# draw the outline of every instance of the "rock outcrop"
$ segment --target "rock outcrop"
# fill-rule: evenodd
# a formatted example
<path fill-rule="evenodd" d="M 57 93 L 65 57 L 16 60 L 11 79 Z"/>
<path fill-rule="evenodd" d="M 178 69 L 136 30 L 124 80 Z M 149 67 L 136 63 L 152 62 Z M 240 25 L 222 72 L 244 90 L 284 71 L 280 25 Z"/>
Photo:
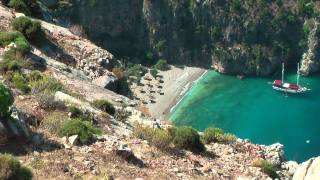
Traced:
<path fill-rule="evenodd" d="M 284 154 L 283 145 L 279 143 L 276 143 L 269 146 L 264 147 L 266 159 L 274 165 L 276 166 L 280 166 L 284 159 Z"/>
<path fill-rule="evenodd" d="M 316 158 L 309 159 L 308 161 L 302 163 L 298 168 L 294 174 L 293 179 L 294 180 L 315 180 L 320 179 L 320 157 L 316 157 Z"/>
<path fill-rule="evenodd" d="M 1 2 L 0 4 L 0 31 L 5 31 L 10 29 L 10 25 L 15 16 L 13 12 L 9 9 L 1 5 Z"/>
<path fill-rule="evenodd" d="M 56 44 L 64 50 L 62 51 L 70 57 L 68 58 L 73 58 L 74 60 L 70 62 L 70 60 L 65 62 L 67 64 L 71 63 L 73 65 L 77 68 L 83 71 L 89 78 L 94 79 L 98 77 L 102 76 L 109 72 L 108 70 L 111 66 L 112 61 L 115 61 L 113 55 L 109 52 L 95 45 L 90 41 L 75 35 L 65 28 L 55 25 L 42 21 L 42 28 L 46 34 L 50 41 Z"/>
<path fill-rule="evenodd" d="M 300 70 L 302 74 L 307 75 L 317 72 L 320 70 L 320 47 L 319 43 L 320 33 L 320 25 L 318 21 L 313 19 L 308 21 L 311 30 L 308 36 L 308 47 L 307 52 L 304 53 L 303 56 L 301 63 L 301 68 Z"/>

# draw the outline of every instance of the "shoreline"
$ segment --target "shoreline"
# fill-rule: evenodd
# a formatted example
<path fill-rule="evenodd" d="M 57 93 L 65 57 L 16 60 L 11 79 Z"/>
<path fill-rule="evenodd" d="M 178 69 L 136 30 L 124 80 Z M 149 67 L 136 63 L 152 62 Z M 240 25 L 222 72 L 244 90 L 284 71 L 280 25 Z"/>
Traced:
<path fill-rule="evenodd" d="M 185 88 L 187 89 L 183 89 L 186 91 L 182 91 L 180 95 L 182 96 L 178 97 L 179 100 L 171 107 L 169 112 L 167 113 L 171 113 L 180 103 L 185 97 L 188 93 L 190 89 L 192 89 L 195 84 L 197 84 L 200 79 L 202 79 L 202 78 L 208 71 L 209 70 L 205 70 L 205 72 L 199 77 L 194 81 L 189 83 L 193 84 L 189 87 L 186 87 L 190 84 L 187 84 Z"/>
<path fill-rule="evenodd" d="M 195 84 L 209 71 L 201 68 L 194 67 L 190 67 L 178 68 L 172 66 L 170 70 L 158 73 L 163 76 L 164 83 L 163 84 L 163 89 L 164 95 L 157 95 L 155 98 L 156 103 L 152 104 L 148 104 L 147 107 L 152 117 L 158 119 L 162 121 L 167 121 L 169 117 L 170 112 L 180 103 L 187 93 L 193 86 Z"/>

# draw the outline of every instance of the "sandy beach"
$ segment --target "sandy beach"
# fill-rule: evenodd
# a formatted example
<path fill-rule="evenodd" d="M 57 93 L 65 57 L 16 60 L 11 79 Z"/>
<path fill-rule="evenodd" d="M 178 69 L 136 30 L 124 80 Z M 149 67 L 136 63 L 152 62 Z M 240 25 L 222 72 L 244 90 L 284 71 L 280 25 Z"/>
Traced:
<path fill-rule="evenodd" d="M 163 75 L 163 95 L 155 94 L 155 103 L 150 103 L 145 106 L 149 109 L 150 114 L 154 117 L 161 120 L 167 120 L 170 111 L 179 101 L 192 86 L 194 81 L 201 77 L 207 70 L 199 68 L 193 67 L 186 67 L 182 68 L 172 67 L 169 71 L 159 72 L 159 75 Z"/>

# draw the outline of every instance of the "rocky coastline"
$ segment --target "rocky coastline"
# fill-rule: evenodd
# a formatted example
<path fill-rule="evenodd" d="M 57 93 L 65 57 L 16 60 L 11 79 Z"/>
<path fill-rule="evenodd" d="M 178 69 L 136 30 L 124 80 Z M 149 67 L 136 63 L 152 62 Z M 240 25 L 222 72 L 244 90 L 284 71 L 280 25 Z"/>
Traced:
<path fill-rule="evenodd" d="M 29 58 L 36 62 L 43 62 L 47 65 L 43 73 L 61 82 L 69 92 L 58 91 L 54 93 L 52 101 L 62 102 L 69 106 L 70 104 L 91 115 L 94 122 L 103 129 L 106 134 L 94 136 L 92 144 L 79 145 L 79 136 L 75 135 L 61 138 L 52 135 L 42 127 L 40 122 L 51 113 L 60 113 L 66 119 L 70 118 L 72 113 L 67 111 L 65 106 L 55 112 L 42 108 L 34 95 L 24 94 L 12 87 L 15 102 L 11 109 L 12 113 L 12 121 L 8 122 L 0 118 L 0 153 L 12 153 L 17 155 L 22 164 L 28 166 L 33 170 L 36 179 L 75 179 L 79 178 L 88 179 L 178 179 L 270 179 L 259 167 L 252 166 L 255 159 L 265 159 L 272 163 L 277 169 L 280 179 L 307 180 L 319 177 L 319 158 L 313 158 L 300 165 L 292 161 L 285 161 L 284 156 L 283 145 L 277 143 L 269 146 L 252 144 L 249 140 L 240 140 L 230 143 L 211 143 L 206 145 L 207 153 L 199 154 L 184 150 L 179 150 L 171 152 L 164 152 L 153 146 L 148 141 L 136 138 L 132 135 L 135 127 L 135 123 L 141 123 L 153 127 L 154 120 L 139 106 L 143 102 L 131 99 L 104 88 L 111 82 L 118 79 L 110 68 L 117 59 L 109 52 L 86 39 L 73 34 L 68 29 L 42 21 L 42 27 L 46 36 L 51 42 L 50 46 L 40 48 L 33 45 Z M 191 83 L 201 76 L 205 71 L 204 69 L 187 67 L 183 69 L 173 67 L 172 71 L 162 72 L 164 83 L 169 82 L 163 96 L 159 96 L 158 102 L 148 107 L 152 112 L 159 115 L 168 112 L 172 105 L 177 103 L 182 94 L 187 90 Z M 5 7 L 0 3 L 0 30 L 9 30 L 12 20 L 23 15 Z M 91 104 L 96 100 L 107 100 L 114 106 L 117 113 L 113 115 L 106 113 Z M 166 99 L 171 95 L 172 102 L 158 103 Z M 55 55 L 55 46 L 61 47 L 61 51 Z M 168 128 L 171 124 L 162 124 L 161 128 Z M 0 48 L 0 56 L 5 52 L 4 48 Z M 0 76 L 1 82 L 5 83 L 4 77 Z M 126 115 L 123 119 L 121 115 Z"/>

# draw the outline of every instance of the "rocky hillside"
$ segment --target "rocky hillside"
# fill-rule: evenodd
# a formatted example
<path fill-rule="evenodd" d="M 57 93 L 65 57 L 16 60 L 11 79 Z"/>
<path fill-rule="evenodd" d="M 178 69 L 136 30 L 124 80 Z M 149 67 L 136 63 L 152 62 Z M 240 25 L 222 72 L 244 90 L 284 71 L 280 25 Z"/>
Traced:
<path fill-rule="evenodd" d="M 235 0 L 138 0 L 134 1 L 126 0 L 120 2 L 99 0 L 91 1 L 68 1 L 62 5 L 61 1 L 44 1 L 48 5 L 53 17 L 68 27 L 81 26 L 91 40 L 108 49 L 119 57 L 129 57 L 129 61 L 152 64 L 159 59 L 165 59 L 174 64 L 188 64 L 208 67 L 212 66 L 218 71 L 223 73 L 249 75 L 269 75 L 275 72 L 283 61 L 295 67 L 296 63 L 302 60 L 302 73 L 309 74 L 319 70 L 319 64 L 317 56 L 319 49 L 315 44 L 318 40 L 311 22 L 317 20 L 318 12 L 318 2 L 310 0 L 289 0 L 269 1 L 263 0 L 255 1 L 247 0 L 243 1 Z"/>
<path fill-rule="evenodd" d="M 43 4 L 32 1 L 3 0 L 0 6 L 0 179 L 156 179 L 269 179 L 273 178 L 298 180 L 319 177 L 318 168 L 319 158 L 312 159 L 300 165 L 295 162 L 284 160 L 283 146 L 277 143 L 269 146 L 252 144 L 247 140 L 243 140 L 216 128 L 207 128 L 203 134 L 189 127 L 174 127 L 168 122 L 160 122 L 152 120 L 142 100 L 133 100 L 107 89 L 110 85 L 117 89 L 121 83 L 131 83 L 123 77 L 134 74 L 131 78 L 138 85 L 142 77 L 147 81 L 146 73 L 152 75 L 153 71 L 139 65 L 133 65 L 124 73 L 120 66 L 125 63 L 104 48 L 108 46 L 117 53 L 122 53 L 119 47 L 129 50 L 128 46 L 137 40 L 129 37 L 114 38 L 116 36 L 107 36 L 108 43 L 100 41 L 105 39 L 97 33 L 113 32 L 116 34 L 124 30 L 135 31 L 137 36 L 147 33 L 131 53 L 125 54 L 131 57 L 139 57 L 135 52 L 150 50 L 151 58 L 169 58 L 167 46 L 172 48 L 173 54 L 177 52 L 177 59 L 184 57 L 191 64 L 197 55 L 190 52 L 195 47 L 184 47 L 189 40 L 199 36 L 188 36 L 188 32 L 181 32 L 173 35 L 171 44 L 166 40 L 154 47 L 150 45 L 158 40 L 158 28 L 170 28 L 161 24 L 152 24 L 150 18 L 158 18 L 164 10 L 168 11 L 168 16 L 157 23 L 169 21 L 180 22 L 169 16 L 183 16 L 187 3 L 183 9 L 180 3 L 170 2 L 166 9 L 162 9 L 169 2 L 147 1 L 125 1 L 115 3 L 104 1 L 78 1 L 74 3 L 70 1 L 43 1 Z M 104 29 L 103 26 L 90 26 L 89 32 L 81 27 L 93 17 L 94 13 L 102 13 L 102 15 L 96 16 L 97 20 L 106 19 L 122 22 L 122 18 L 127 17 L 131 21 Z M 308 47 L 311 54 L 318 46 L 314 40 L 317 36 L 317 26 L 311 26 Z M 135 13 L 141 12 L 141 7 L 143 11 L 139 19 L 145 19 L 140 28 L 135 26 Z M 313 56 L 307 54 L 304 68 L 316 60 L 317 54 Z M 97 9 L 84 16 L 76 13 L 89 7 Z M 158 75 L 152 78 L 160 88 L 164 82 Z M 78 21 L 80 25 L 66 28 L 68 23 L 75 21 L 74 17 L 79 17 Z M 196 10 L 201 1 L 188 1 Z M 103 10 L 108 3 L 111 3 L 110 11 Z M 190 9 L 190 17 L 195 18 L 194 10 Z M 150 31 L 141 27 L 146 25 L 154 30 Z M 95 38 L 90 31 L 96 31 Z M 205 64 L 200 58 L 198 64 Z M 62 12 L 65 17 L 56 15 Z M 120 11 L 120 7 L 129 7 Z M 94 40 L 87 40 L 86 35 Z M 99 42 L 102 48 L 94 43 Z M 120 44 L 122 38 L 125 45 Z M 138 6 L 137 12 L 132 11 Z M 109 12 L 110 16 L 103 14 Z M 185 19 L 185 23 L 191 19 Z M 118 14 L 114 15 L 116 9 Z"/>

